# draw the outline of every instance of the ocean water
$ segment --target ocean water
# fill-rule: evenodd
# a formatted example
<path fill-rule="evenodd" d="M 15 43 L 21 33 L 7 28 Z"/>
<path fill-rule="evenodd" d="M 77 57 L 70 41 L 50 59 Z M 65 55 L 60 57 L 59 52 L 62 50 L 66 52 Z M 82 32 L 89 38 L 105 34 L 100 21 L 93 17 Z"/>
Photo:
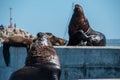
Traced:
<path fill-rule="evenodd" d="M 107 39 L 106 43 L 108 47 L 109 46 L 120 46 L 120 39 Z"/>
<path fill-rule="evenodd" d="M 120 39 L 107 39 L 106 42 L 106 46 L 120 46 Z"/>

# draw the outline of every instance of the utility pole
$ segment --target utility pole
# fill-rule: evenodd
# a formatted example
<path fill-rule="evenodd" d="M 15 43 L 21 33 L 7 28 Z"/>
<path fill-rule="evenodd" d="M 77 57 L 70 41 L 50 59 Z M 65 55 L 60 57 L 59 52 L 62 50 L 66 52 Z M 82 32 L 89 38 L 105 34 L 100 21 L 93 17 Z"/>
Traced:
<path fill-rule="evenodd" d="M 10 24 L 8 28 L 12 28 L 12 8 L 10 8 Z"/>

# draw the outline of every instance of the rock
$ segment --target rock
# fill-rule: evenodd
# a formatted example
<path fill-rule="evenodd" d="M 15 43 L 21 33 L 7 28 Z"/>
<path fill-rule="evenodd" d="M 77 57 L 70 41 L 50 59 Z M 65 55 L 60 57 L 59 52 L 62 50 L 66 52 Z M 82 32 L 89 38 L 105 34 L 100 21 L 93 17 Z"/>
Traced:
<path fill-rule="evenodd" d="M 3 28 L 5 29 L 0 29 L 0 43 L 1 43 L 7 38 L 13 36 L 21 36 L 28 39 L 34 39 L 34 36 L 32 35 L 28 32 L 23 29 L 17 28 Z"/>

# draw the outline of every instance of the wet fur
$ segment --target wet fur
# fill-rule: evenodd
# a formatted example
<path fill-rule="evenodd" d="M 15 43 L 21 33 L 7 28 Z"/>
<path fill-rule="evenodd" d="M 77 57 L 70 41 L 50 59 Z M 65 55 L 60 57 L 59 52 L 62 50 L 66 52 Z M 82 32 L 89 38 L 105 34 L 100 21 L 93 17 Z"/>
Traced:
<path fill-rule="evenodd" d="M 50 38 L 48 38 L 45 37 L 44 39 L 41 38 L 46 34 L 42 33 L 38 33 L 37 36 L 39 37 L 34 40 L 33 41 L 31 45 L 30 49 L 27 55 L 26 61 L 25 62 L 25 66 L 22 68 L 14 72 L 11 76 L 9 80 L 60 80 L 61 70 L 61 66 L 59 58 L 49 39 Z M 47 38 L 47 43 L 45 44 L 41 41 L 45 41 L 44 40 L 46 38 L 46 40 Z"/>
<path fill-rule="evenodd" d="M 73 14 L 70 22 L 68 31 L 69 37 L 69 41 L 67 45 L 70 46 L 80 45 L 83 46 L 105 46 L 106 44 L 106 39 L 104 35 L 105 34 L 103 34 L 100 32 L 93 30 L 89 24 L 89 22 L 87 18 L 85 17 L 82 7 L 78 4 L 76 4 L 74 9 L 74 13 Z"/>

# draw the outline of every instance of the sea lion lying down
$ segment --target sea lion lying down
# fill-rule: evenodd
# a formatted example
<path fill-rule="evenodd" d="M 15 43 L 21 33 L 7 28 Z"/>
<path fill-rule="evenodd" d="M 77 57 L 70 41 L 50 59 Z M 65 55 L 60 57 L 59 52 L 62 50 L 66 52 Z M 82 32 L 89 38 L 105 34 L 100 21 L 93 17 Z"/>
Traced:
<path fill-rule="evenodd" d="M 10 54 L 9 49 L 11 46 L 18 47 L 26 47 L 27 51 L 29 50 L 30 45 L 32 42 L 32 40 L 31 39 L 27 39 L 21 36 L 12 36 L 7 38 L 6 38 L 3 43 L 3 53 L 6 65 L 7 66 L 9 66 L 10 60 Z"/>
<path fill-rule="evenodd" d="M 59 58 L 49 39 L 46 35 L 47 34 L 43 33 L 39 32 L 37 35 L 37 38 L 34 40 L 33 41 L 30 47 L 30 49 L 27 55 L 26 61 L 25 62 L 25 66 L 22 68 L 18 70 L 12 74 L 9 80 L 60 80 L 61 70 L 61 66 Z"/>
<path fill-rule="evenodd" d="M 11 46 L 14 47 L 26 47 L 27 51 L 29 50 L 30 44 L 31 44 L 33 39 L 28 39 L 21 36 L 13 36 L 6 38 L 3 43 L 3 53 L 5 61 L 6 66 L 9 66 L 10 64 L 10 54 L 9 49 Z M 66 40 L 65 40 L 61 38 L 57 37 L 51 33 L 49 32 L 48 32 L 44 34 L 46 34 L 46 35 L 49 39 L 53 46 L 62 46 L 66 44 Z M 34 39 L 36 38 L 35 36 Z"/>

